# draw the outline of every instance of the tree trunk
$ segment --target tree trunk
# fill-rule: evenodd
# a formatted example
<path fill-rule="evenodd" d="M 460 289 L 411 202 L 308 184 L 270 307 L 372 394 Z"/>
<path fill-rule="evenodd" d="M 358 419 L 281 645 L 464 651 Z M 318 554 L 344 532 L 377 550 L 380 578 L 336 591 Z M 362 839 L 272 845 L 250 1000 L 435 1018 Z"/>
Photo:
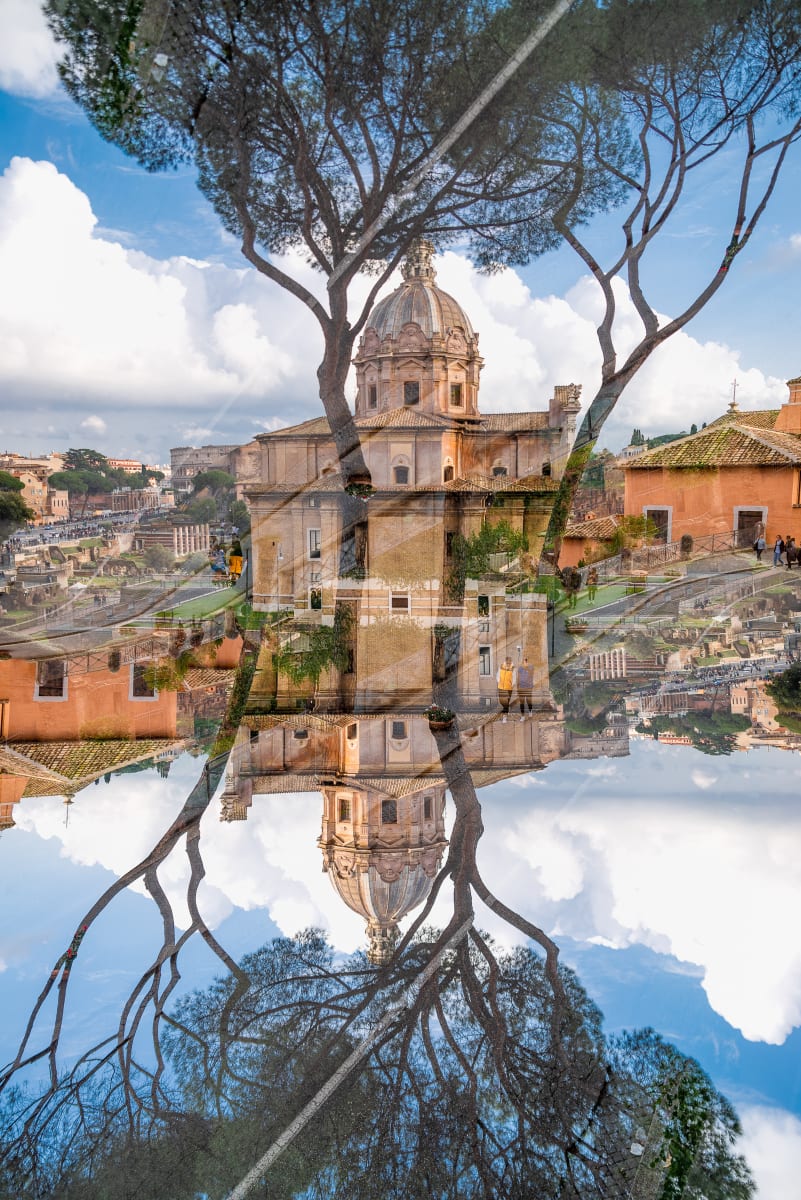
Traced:
<path fill-rule="evenodd" d="M 345 396 L 345 387 L 353 353 L 354 336 L 347 318 L 347 296 L 336 293 L 330 296 L 332 315 L 330 323 L 325 332 L 325 349 L 323 358 L 318 369 L 319 393 L 329 423 L 336 448 L 344 486 L 354 483 L 371 483 L 371 477 L 364 458 L 354 418 Z"/>

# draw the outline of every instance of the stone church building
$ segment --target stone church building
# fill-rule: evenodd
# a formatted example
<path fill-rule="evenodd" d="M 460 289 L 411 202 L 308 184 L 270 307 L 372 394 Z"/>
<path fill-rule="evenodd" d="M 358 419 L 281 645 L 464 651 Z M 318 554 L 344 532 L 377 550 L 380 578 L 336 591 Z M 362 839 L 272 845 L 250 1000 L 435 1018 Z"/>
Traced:
<path fill-rule="evenodd" d="M 432 244 L 421 241 L 405 261 L 402 284 L 373 308 L 355 357 L 356 379 L 355 422 L 375 491 L 367 500 L 344 493 L 335 448 L 325 416 L 260 436 L 251 444 L 250 485 L 245 489 L 252 515 L 253 607 L 266 611 L 287 610 L 305 622 L 333 623 L 336 611 L 347 607 L 354 619 L 352 680 L 324 681 L 350 710 L 376 707 L 385 692 L 405 692 L 409 704 L 429 702 L 435 654 L 433 628 L 461 630 L 459 694 L 469 707 L 494 699 L 496 666 L 509 651 L 518 660 L 521 652 L 543 665 L 537 687 L 547 691 L 544 597 L 508 593 L 501 568 L 489 581 L 466 580 L 461 590 L 451 588 L 457 543 L 500 521 L 524 534 L 536 562 L 558 484 L 573 438 L 581 388 L 560 385 L 543 409 L 482 414 L 479 405 L 481 359 L 477 334 L 460 303 L 436 285 Z"/>

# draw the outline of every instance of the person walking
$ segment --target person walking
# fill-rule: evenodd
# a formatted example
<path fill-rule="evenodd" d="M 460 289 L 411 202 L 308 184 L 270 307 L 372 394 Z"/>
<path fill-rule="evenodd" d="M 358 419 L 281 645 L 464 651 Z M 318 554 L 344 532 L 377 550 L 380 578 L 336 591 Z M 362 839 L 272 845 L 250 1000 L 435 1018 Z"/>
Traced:
<path fill-rule="evenodd" d="M 778 535 L 774 544 L 773 557 L 773 566 L 775 567 L 781 564 L 781 556 L 785 549 L 785 544 L 781 535 Z"/>
<path fill-rule="evenodd" d="M 598 588 L 598 573 L 596 567 L 591 567 L 588 572 L 586 581 L 589 601 L 594 603 Z"/>
<path fill-rule="evenodd" d="M 763 534 L 759 533 L 754 543 L 754 548 L 756 552 L 756 561 L 761 563 L 762 554 L 766 546 L 766 541 Z"/>
<path fill-rule="evenodd" d="M 796 558 L 796 553 L 795 540 L 792 536 L 788 535 L 785 540 L 785 553 L 787 569 L 791 569 L 792 563 Z"/>
<path fill-rule="evenodd" d="M 500 666 L 497 675 L 498 697 L 503 714 L 502 723 L 507 721 L 515 677 L 515 671 L 512 658 L 507 655 Z"/>
<path fill-rule="evenodd" d="M 522 662 L 517 670 L 517 690 L 520 714 L 519 721 L 523 722 L 526 716 L 533 712 L 532 696 L 533 684 L 533 675 L 528 658 L 524 657 Z"/>

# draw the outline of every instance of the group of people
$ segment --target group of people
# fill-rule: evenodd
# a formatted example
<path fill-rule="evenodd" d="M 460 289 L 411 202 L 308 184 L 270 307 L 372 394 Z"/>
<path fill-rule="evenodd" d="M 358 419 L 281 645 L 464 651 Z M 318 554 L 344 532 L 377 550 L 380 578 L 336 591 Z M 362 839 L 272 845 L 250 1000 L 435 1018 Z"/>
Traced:
<path fill-rule="evenodd" d="M 582 573 L 577 567 L 565 567 L 558 573 L 566 593 L 568 608 L 577 608 L 578 597 L 582 584 Z M 590 602 L 594 601 L 598 590 L 598 570 L 591 566 L 587 573 L 586 580 L 587 591 Z"/>
<path fill-rule="evenodd" d="M 789 534 L 785 540 L 780 534 L 776 539 L 773 550 L 773 567 L 781 565 L 783 554 L 787 569 L 791 568 L 793 562 L 798 562 L 801 557 L 794 538 Z M 761 561 L 761 554 L 765 546 L 764 536 L 760 535 L 755 544 L 757 561 Z"/>
<path fill-rule="evenodd" d="M 243 553 L 239 539 L 235 538 L 232 543 L 230 551 L 226 552 L 225 546 L 221 544 L 213 545 L 209 553 L 209 562 L 213 577 L 219 579 L 227 578 L 232 586 L 236 584 L 242 574 L 243 566 Z"/>
<path fill-rule="evenodd" d="M 502 712 L 502 723 L 507 722 L 513 693 L 516 687 L 520 713 L 519 722 L 524 721 L 526 716 L 534 711 L 532 700 L 533 688 L 533 671 L 526 656 L 516 668 L 511 657 L 507 656 L 499 667 L 497 674 L 498 697 Z"/>

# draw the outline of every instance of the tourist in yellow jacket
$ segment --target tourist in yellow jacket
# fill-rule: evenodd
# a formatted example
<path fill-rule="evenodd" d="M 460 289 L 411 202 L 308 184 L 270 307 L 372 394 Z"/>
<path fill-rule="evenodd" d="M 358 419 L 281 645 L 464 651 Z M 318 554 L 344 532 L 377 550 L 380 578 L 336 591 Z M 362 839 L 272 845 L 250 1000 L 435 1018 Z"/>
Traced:
<path fill-rule="evenodd" d="M 515 680 L 515 670 L 512 658 L 507 656 L 499 667 L 497 674 L 498 698 L 503 714 L 502 723 L 506 723 Z"/>

